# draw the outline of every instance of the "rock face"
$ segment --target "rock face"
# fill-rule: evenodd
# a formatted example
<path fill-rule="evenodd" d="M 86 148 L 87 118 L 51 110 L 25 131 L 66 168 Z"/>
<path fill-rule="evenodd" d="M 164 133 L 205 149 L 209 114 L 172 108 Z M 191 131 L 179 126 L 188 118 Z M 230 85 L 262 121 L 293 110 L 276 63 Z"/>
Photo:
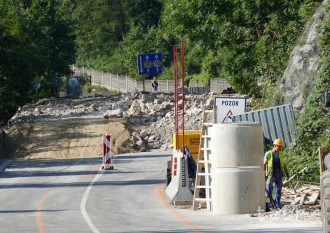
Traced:
<path fill-rule="evenodd" d="M 95 118 L 111 120 L 123 119 L 131 126 L 130 129 L 135 129 L 130 131 L 129 142 L 136 151 L 147 151 L 153 149 L 172 150 L 172 135 L 174 131 L 174 101 L 173 94 L 159 93 L 143 93 L 135 92 L 103 97 L 84 98 L 80 99 L 54 98 L 40 100 L 36 103 L 26 105 L 20 108 L 8 123 L 7 131 L 22 123 L 32 122 L 49 121 L 80 118 Z M 200 130 L 202 121 L 202 113 L 205 103 L 209 103 L 212 98 L 212 93 L 205 95 L 185 95 L 185 130 Z M 181 127 L 181 103 L 179 103 L 179 124 Z"/>
<path fill-rule="evenodd" d="M 304 103 L 308 97 L 308 94 L 313 86 L 317 78 L 320 65 L 320 57 L 318 47 L 317 45 L 318 33 L 317 29 L 322 17 L 325 13 L 325 5 L 329 0 L 325 0 L 313 16 L 310 21 L 306 26 L 300 44 L 294 48 L 290 56 L 289 62 L 280 85 L 279 90 L 275 95 L 280 97 L 280 103 L 292 103 L 295 115 L 298 115 L 304 109 Z"/>

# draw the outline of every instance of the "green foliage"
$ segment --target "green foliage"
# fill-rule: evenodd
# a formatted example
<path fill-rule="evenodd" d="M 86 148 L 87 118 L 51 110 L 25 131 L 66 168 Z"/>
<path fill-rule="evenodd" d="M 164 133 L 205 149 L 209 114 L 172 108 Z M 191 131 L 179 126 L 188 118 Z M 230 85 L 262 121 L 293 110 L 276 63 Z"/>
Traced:
<path fill-rule="evenodd" d="M 77 6 L 74 12 L 74 19 L 76 22 L 75 32 L 78 46 L 78 63 L 84 64 L 98 68 L 104 63 L 104 57 L 110 57 L 113 53 L 114 48 L 118 47 L 118 42 L 122 40 L 123 36 L 127 33 L 129 24 L 122 1 L 118 0 L 109 1 L 97 0 L 86 0 L 77 2 Z"/>
<path fill-rule="evenodd" d="M 259 97 L 260 95 L 257 83 L 263 84 L 267 83 L 274 84 L 284 71 L 290 52 L 306 20 L 310 17 L 316 6 L 315 1 L 311 5 L 310 1 L 256 1 L 237 0 L 233 1 L 179 1 L 167 0 L 165 4 L 161 22 L 162 26 L 162 32 L 165 37 L 172 38 L 178 37 L 188 41 L 191 46 L 187 50 L 188 56 L 191 50 L 196 51 L 195 44 L 200 45 L 198 50 L 203 52 L 193 59 L 187 61 L 187 67 L 194 67 L 186 71 L 191 75 L 203 73 L 209 74 L 209 77 L 222 77 L 228 80 L 238 91 Z"/>
<path fill-rule="evenodd" d="M 70 73 L 69 65 L 74 63 L 75 59 L 75 50 L 74 37 L 72 36 L 71 21 L 67 18 L 71 5 L 69 1 L 62 1 L 40 0 L 36 1 L 0 0 L 0 52 L 1 56 L 0 69 L 0 121 L 4 121 L 10 118 L 17 108 L 37 97 L 32 89 L 31 81 L 38 80 L 41 82 L 41 88 L 38 97 L 49 96 L 53 95 L 53 88 L 52 77 L 55 75 L 62 76 Z"/>
<path fill-rule="evenodd" d="M 210 79 L 209 75 L 204 73 L 199 73 L 201 74 L 188 76 L 189 80 L 193 80 L 201 82 L 206 86 L 209 85 L 209 81 Z"/>
<path fill-rule="evenodd" d="M 150 52 L 162 52 L 164 59 L 164 73 L 159 78 L 172 78 L 172 46 L 182 40 L 186 43 L 185 52 L 185 67 L 186 77 L 200 78 L 202 82 L 209 83 L 210 77 L 221 77 L 227 79 L 236 90 L 262 100 L 270 94 L 270 87 L 276 83 L 283 73 L 291 51 L 298 38 L 305 24 L 321 1 L 302 0 L 292 1 L 287 0 L 273 1 L 266 0 L 256 1 L 249 0 L 221 1 L 190 1 L 186 0 L 146 1 L 116 1 L 111 6 L 100 0 L 92 1 L 88 0 L 83 3 L 79 3 L 77 9 L 77 18 L 78 26 L 76 31 L 77 41 L 79 45 L 78 55 L 79 64 L 103 69 L 115 73 L 127 74 L 138 79 L 142 77 L 137 75 L 136 58 L 138 54 Z M 122 25 L 122 31 L 110 30 L 102 30 L 112 24 Z M 117 16 L 120 11 L 122 16 Z"/>
<path fill-rule="evenodd" d="M 84 92 L 83 96 L 88 96 L 99 95 L 106 96 L 113 95 L 121 93 L 120 92 L 116 90 L 110 90 L 106 88 L 99 86 L 92 86 L 87 84 L 83 86 L 83 92 Z"/>
<path fill-rule="evenodd" d="M 158 0 L 136 0 L 132 1 L 128 0 L 129 1 L 120 1 L 122 2 L 131 22 L 134 27 L 137 26 L 141 27 L 142 29 L 147 30 L 151 27 L 155 26 L 156 27 L 158 25 L 160 16 L 163 9 L 163 5 L 162 1 Z"/>
<path fill-rule="evenodd" d="M 134 54 L 134 63 L 129 51 L 134 50 L 135 44 L 129 44 L 127 48 L 127 43 L 133 42 L 139 45 L 144 44 L 143 35 L 148 33 L 149 29 L 158 24 L 158 20 L 162 7 L 161 1 L 149 0 L 145 1 L 140 0 L 136 1 L 124 0 L 105 1 L 101 0 L 88 0 L 78 2 L 75 12 L 75 19 L 77 23 L 76 28 L 76 32 L 78 47 L 78 64 L 119 73 L 134 74 L 133 69 L 133 63 L 136 71 L 136 58 L 137 54 Z M 119 44 L 125 39 L 125 43 L 121 45 Z"/>

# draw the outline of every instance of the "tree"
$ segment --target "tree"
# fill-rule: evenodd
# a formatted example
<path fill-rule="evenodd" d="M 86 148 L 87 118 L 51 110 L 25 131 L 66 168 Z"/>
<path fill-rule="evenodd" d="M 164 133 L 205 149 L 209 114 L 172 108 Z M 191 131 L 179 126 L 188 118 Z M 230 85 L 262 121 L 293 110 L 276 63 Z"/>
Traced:
<path fill-rule="evenodd" d="M 53 77 L 56 76 L 70 75 L 70 70 L 69 65 L 74 64 L 75 60 L 75 38 L 72 29 L 72 23 L 64 18 L 68 13 L 70 6 L 67 1 L 41 0 L 37 1 L 33 1 L 27 9 L 28 13 L 27 23 L 24 26 L 24 31 L 28 34 L 32 48 L 36 51 L 34 55 L 33 66 L 38 68 L 38 73 L 36 74 L 43 83 L 43 86 L 48 88 L 44 89 L 48 96 L 52 94 Z"/>
<path fill-rule="evenodd" d="M 76 22 L 75 33 L 77 38 L 78 50 L 78 64 L 93 65 L 96 67 L 100 66 L 104 61 L 111 62 L 107 59 L 113 55 L 113 51 L 117 47 L 119 42 L 123 39 L 124 35 L 128 32 L 129 26 L 126 13 L 123 2 L 119 0 L 108 1 L 98 0 L 88 0 L 84 1 L 79 1 L 75 10 L 75 16 L 74 18 Z"/>
<path fill-rule="evenodd" d="M 1 54 L 0 71 L 0 109 L 1 121 L 9 119 L 18 107 L 30 101 L 36 97 L 32 89 L 31 84 L 31 80 L 38 80 L 42 82 L 42 96 L 51 96 L 53 93 L 52 79 L 53 75 L 66 75 L 70 73 L 69 65 L 74 63 L 75 55 L 74 38 L 72 35 L 71 22 L 66 19 L 68 2 L 64 1 L 42 0 L 38 1 L 0 0 L 0 50 Z"/>

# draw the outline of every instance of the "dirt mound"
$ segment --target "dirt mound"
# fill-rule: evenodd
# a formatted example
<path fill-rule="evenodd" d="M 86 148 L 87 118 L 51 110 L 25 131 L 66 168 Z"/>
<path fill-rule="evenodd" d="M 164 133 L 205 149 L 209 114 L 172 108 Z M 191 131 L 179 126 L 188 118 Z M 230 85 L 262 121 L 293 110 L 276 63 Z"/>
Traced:
<path fill-rule="evenodd" d="M 59 158 L 82 157 L 92 157 L 102 155 L 102 136 L 106 131 L 112 136 L 112 148 L 113 154 L 136 152 L 130 142 L 131 134 L 134 130 L 127 123 L 125 119 L 79 118 L 70 118 L 68 119 L 31 122 L 27 122 L 15 125 L 8 130 L 5 146 L 6 157 L 35 159 L 36 158 Z"/>

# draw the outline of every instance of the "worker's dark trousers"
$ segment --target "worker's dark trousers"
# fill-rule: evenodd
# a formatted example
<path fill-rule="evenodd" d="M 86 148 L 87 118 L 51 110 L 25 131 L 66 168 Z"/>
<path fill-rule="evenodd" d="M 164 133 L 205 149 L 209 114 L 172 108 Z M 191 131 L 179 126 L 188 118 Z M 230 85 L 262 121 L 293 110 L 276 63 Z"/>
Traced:
<path fill-rule="evenodd" d="M 281 197 L 282 181 L 282 177 L 280 176 L 272 176 L 272 177 L 267 179 L 266 184 L 266 190 L 265 195 L 266 193 L 266 198 L 270 196 L 268 195 L 272 195 L 273 189 L 274 183 L 275 185 L 275 196 L 274 200 L 275 208 L 281 208 L 281 202 L 280 204 Z M 266 203 L 266 208 L 271 208 L 270 203 Z"/>

